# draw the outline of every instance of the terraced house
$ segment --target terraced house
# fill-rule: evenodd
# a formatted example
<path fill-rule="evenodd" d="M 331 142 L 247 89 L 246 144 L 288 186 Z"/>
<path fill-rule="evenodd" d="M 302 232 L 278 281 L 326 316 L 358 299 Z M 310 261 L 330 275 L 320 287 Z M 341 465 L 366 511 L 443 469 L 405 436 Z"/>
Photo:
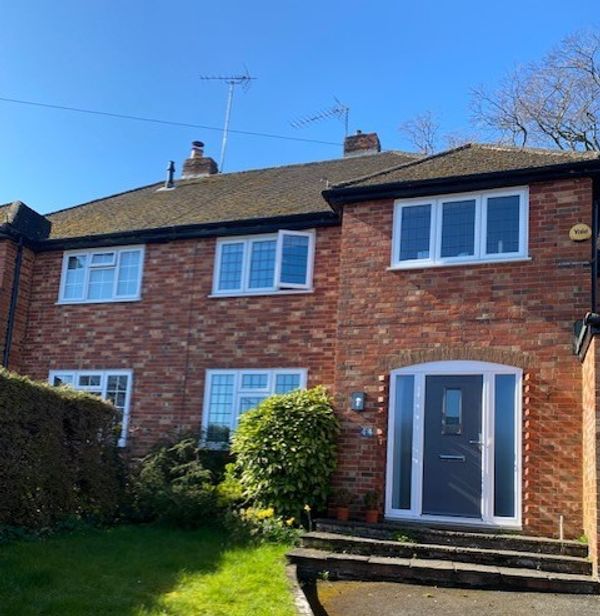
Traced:
<path fill-rule="evenodd" d="M 331 390 L 342 425 L 336 483 L 359 495 L 373 488 L 381 492 L 385 519 L 515 531 L 545 537 L 588 538 L 592 557 L 597 558 L 600 359 L 596 338 L 600 325 L 595 306 L 595 251 L 584 224 L 592 228 L 600 187 L 600 159 L 597 154 L 520 149 L 470 144 L 428 157 L 381 151 L 377 135 L 360 133 L 347 138 L 342 159 L 223 174 L 195 141 L 181 178 L 151 185 L 41 216 L 20 201 L 0 207 L 0 327 L 4 366 L 35 378 L 92 391 L 112 400 L 122 414 L 121 446 L 138 455 L 163 436 L 191 429 L 210 444 L 225 444 L 240 415 L 270 394 L 323 383 Z"/>

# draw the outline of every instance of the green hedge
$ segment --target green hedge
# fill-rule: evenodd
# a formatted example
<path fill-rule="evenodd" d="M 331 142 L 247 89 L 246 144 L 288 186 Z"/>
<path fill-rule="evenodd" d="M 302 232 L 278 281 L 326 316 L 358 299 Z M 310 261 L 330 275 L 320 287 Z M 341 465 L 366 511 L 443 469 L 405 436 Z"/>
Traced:
<path fill-rule="evenodd" d="M 57 388 L 0 370 L 0 525 L 17 526 L 35 530 L 49 528 L 66 519 L 76 517 L 106 521 L 114 516 L 122 496 L 122 479 L 121 466 L 116 446 L 116 411 L 111 405 L 94 396 L 65 387 Z"/>

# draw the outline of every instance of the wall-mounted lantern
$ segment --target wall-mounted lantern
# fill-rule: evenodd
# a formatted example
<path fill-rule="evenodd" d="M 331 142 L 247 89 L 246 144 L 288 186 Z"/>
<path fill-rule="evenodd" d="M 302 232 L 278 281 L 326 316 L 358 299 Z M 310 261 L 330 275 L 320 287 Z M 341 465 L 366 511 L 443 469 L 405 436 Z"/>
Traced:
<path fill-rule="evenodd" d="M 353 392 L 350 394 L 351 410 L 359 412 L 364 411 L 365 405 L 365 399 L 366 395 L 365 392 Z"/>

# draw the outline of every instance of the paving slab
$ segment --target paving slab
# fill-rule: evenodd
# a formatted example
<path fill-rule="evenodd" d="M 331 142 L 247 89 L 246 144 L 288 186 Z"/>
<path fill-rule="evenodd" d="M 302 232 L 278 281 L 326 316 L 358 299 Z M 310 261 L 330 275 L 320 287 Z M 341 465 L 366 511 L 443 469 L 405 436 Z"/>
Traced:
<path fill-rule="evenodd" d="M 408 584 L 377 582 L 340 582 L 319 581 L 317 585 L 318 598 L 327 616 L 522 616 L 568 616 L 572 614 L 579 616 L 600 616 L 600 595 L 576 595 L 528 592 L 518 592 L 441 588 Z"/>

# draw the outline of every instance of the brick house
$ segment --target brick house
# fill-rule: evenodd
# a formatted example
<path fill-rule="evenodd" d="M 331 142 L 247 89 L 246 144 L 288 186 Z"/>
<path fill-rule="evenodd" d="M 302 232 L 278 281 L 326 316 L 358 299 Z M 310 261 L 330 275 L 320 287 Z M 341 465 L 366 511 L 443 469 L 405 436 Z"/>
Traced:
<path fill-rule="evenodd" d="M 123 415 L 120 445 L 135 455 L 145 451 L 160 438 L 190 429 L 211 443 L 225 443 L 240 414 L 271 393 L 324 383 L 331 390 L 342 425 L 335 485 L 359 495 L 374 488 L 382 494 L 382 512 L 388 519 L 512 530 L 542 536 L 588 537 L 592 556 L 597 557 L 600 364 L 592 242 L 571 240 L 570 229 L 580 223 L 591 225 L 600 189 L 600 159 L 597 154 L 518 149 L 470 144 L 429 157 L 382 151 L 374 133 L 347 137 L 343 159 L 223 174 L 195 141 L 180 180 L 154 184 L 42 216 L 20 202 L 0 206 L 0 348 L 5 366 L 35 378 L 88 390 L 111 399 Z"/>

